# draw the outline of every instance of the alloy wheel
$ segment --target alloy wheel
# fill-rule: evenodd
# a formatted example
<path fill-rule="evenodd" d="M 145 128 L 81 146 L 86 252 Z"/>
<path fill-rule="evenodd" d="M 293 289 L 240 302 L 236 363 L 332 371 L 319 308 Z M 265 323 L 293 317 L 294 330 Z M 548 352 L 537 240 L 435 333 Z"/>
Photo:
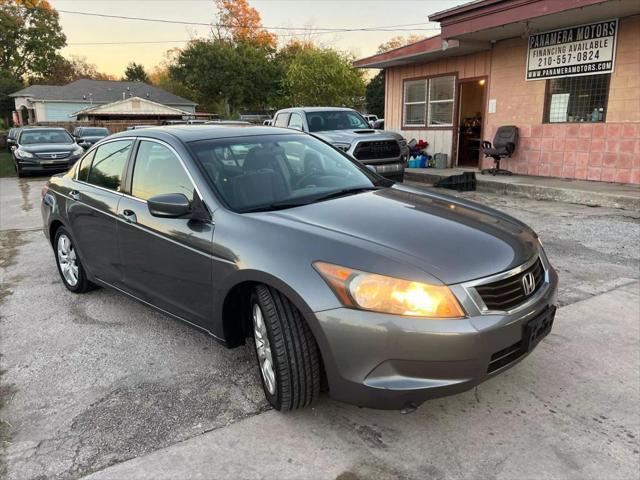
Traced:
<path fill-rule="evenodd" d="M 271 395 L 274 395 L 276 390 L 276 380 L 270 343 L 268 338 L 267 331 L 262 311 L 259 305 L 256 302 L 253 306 L 252 315 L 256 348 L 262 378 L 266 388 Z"/>
<path fill-rule="evenodd" d="M 57 256 L 61 271 L 66 282 L 73 288 L 78 282 L 79 273 L 78 268 L 76 253 L 71 241 L 67 235 L 63 234 L 59 236 L 57 244 Z"/>

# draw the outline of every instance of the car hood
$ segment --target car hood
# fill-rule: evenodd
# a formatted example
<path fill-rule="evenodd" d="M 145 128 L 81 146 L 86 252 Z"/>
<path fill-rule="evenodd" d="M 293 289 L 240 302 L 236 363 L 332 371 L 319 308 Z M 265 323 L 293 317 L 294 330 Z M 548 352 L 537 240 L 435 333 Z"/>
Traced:
<path fill-rule="evenodd" d="M 366 140 L 372 140 L 376 141 L 383 140 L 401 140 L 403 137 L 399 134 L 392 132 L 380 130 L 366 129 L 361 129 L 357 130 L 337 130 L 313 132 L 313 134 L 330 143 L 347 143 L 351 144 L 355 141 Z"/>
<path fill-rule="evenodd" d="M 280 218 L 303 223 L 353 237 L 398 251 L 406 255 L 412 264 L 447 284 L 454 284 L 495 274 L 521 265 L 539 251 L 537 236 L 529 227 L 507 215 L 485 207 L 444 195 L 427 193 L 421 190 L 404 187 L 394 187 L 335 199 L 271 213 L 273 219 Z"/>
<path fill-rule="evenodd" d="M 74 143 L 60 144 L 62 143 L 53 143 L 51 144 L 45 144 L 23 145 L 20 146 L 21 149 L 32 153 L 41 153 L 45 152 L 49 153 L 56 152 L 70 152 L 79 147 Z"/>

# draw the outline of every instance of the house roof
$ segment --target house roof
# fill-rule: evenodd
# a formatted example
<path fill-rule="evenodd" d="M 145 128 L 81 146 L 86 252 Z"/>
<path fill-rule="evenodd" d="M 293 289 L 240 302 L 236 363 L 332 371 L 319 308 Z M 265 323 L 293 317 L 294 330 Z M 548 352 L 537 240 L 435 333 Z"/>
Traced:
<path fill-rule="evenodd" d="M 145 98 L 166 105 L 196 106 L 194 102 L 151 85 L 141 82 L 101 80 L 80 79 L 63 86 L 47 85 L 33 85 L 11 94 L 10 97 L 29 97 L 33 100 L 82 102 L 105 103 L 115 102 L 123 99 L 123 93 L 128 97 L 136 97 Z"/>
<path fill-rule="evenodd" d="M 81 110 L 70 115 L 71 116 L 87 115 L 91 116 L 100 115 L 125 116 L 129 117 L 134 116 L 148 116 L 152 115 L 165 116 L 178 116 L 191 115 L 190 113 L 164 104 L 138 97 L 132 97 L 110 103 L 98 105 Z"/>

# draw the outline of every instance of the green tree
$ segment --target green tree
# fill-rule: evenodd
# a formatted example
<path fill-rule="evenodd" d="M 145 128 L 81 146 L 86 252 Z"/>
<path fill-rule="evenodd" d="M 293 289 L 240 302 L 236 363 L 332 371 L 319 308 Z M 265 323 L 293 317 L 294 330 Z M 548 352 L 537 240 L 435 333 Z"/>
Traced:
<path fill-rule="evenodd" d="M 23 87 L 21 80 L 13 76 L 11 72 L 4 70 L 0 70 L 0 121 L 6 125 L 11 124 L 11 113 L 15 108 L 15 103 L 13 98 L 8 95 L 19 90 Z"/>
<path fill-rule="evenodd" d="M 14 78 L 23 78 L 29 75 L 37 76 L 47 72 L 58 59 L 57 51 L 66 45 L 66 38 L 59 23 L 58 13 L 49 4 L 46 0 L 0 0 L 0 70 L 7 72 Z"/>
<path fill-rule="evenodd" d="M 143 66 L 134 62 L 130 62 L 125 69 L 125 73 L 124 80 L 131 81 L 138 81 L 147 83 L 149 82 L 149 78 Z"/>
<path fill-rule="evenodd" d="M 209 110 L 220 110 L 228 117 L 242 109 L 259 109 L 268 107 L 277 89 L 277 69 L 269 50 L 255 44 L 241 41 L 237 42 L 218 38 L 211 40 L 196 40 L 191 42 L 188 47 L 181 51 L 169 69 L 170 76 L 181 83 L 190 90 L 196 93 L 198 102 Z"/>
<path fill-rule="evenodd" d="M 331 49 L 306 46 L 291 52 L 284 60 L 281 96 L 281 101 L 284 105 L 297 106 L 331 105 L 336 106 L 357 106 L 361 104 L 365 91 L 365 86 L 361 71 L 352 67 L 352 58 Z"/>
<path fill-rule="evenodd" d="M 96 65 L 88 62 L 85 57 L 72 56 L 68 59 L 58 55 L 56 62 L 45 72 L 40 75 L 29 78 L 29 83 L 34 83 L 52 85 L 63 85 L 83 78 L 99 80 L 108 80 L 113 78 L 109 75 L 99 72 Z"/>
<path fill-rule="evenodd" d="M 373 77 L 367 85 L 365 94 L 367 111 L 380 117 L 384 116 L 385 86 L 385 73 L 382 69 L 378 74 Z"/>

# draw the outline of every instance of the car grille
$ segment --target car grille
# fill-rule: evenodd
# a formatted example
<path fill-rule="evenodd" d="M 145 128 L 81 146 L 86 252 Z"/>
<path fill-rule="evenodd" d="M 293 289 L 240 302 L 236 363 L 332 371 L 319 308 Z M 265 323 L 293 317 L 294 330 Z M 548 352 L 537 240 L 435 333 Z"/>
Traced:
<path fill-rule="evenodd" d="M 50 160 L 48 159 L 59 160 L 64 159 L 70 156 L 71 152 L 50 152 L 44 153 L 45 152 L 41 153 L 37 153 L 36 156 L 41 159 L 45 159 Z"/>
<path fill-rule="evenodd" d="M 368 160 L 399 157 L 400 153 L 400 148 L 398 142 L 394 140 L 389 140 L 385 141 L 365 141 L 358 144 L 354 151 L 354 157 L 360 160 Z"/>
<path fill-rule="evenodd" d="M 485 304 L 488 310 L 505 311 L 512 309 L 522 303 L 541 288 L 544 282 L 544 269 L 539 256 L 535 263 L 525 270 L 509 277 L 492 283 L 474 286 Z M 535 285 L 532 291 L 527 294 L 524 288 L 523 277 L 529 273 L 532 273 L 535 280 Z"/>

